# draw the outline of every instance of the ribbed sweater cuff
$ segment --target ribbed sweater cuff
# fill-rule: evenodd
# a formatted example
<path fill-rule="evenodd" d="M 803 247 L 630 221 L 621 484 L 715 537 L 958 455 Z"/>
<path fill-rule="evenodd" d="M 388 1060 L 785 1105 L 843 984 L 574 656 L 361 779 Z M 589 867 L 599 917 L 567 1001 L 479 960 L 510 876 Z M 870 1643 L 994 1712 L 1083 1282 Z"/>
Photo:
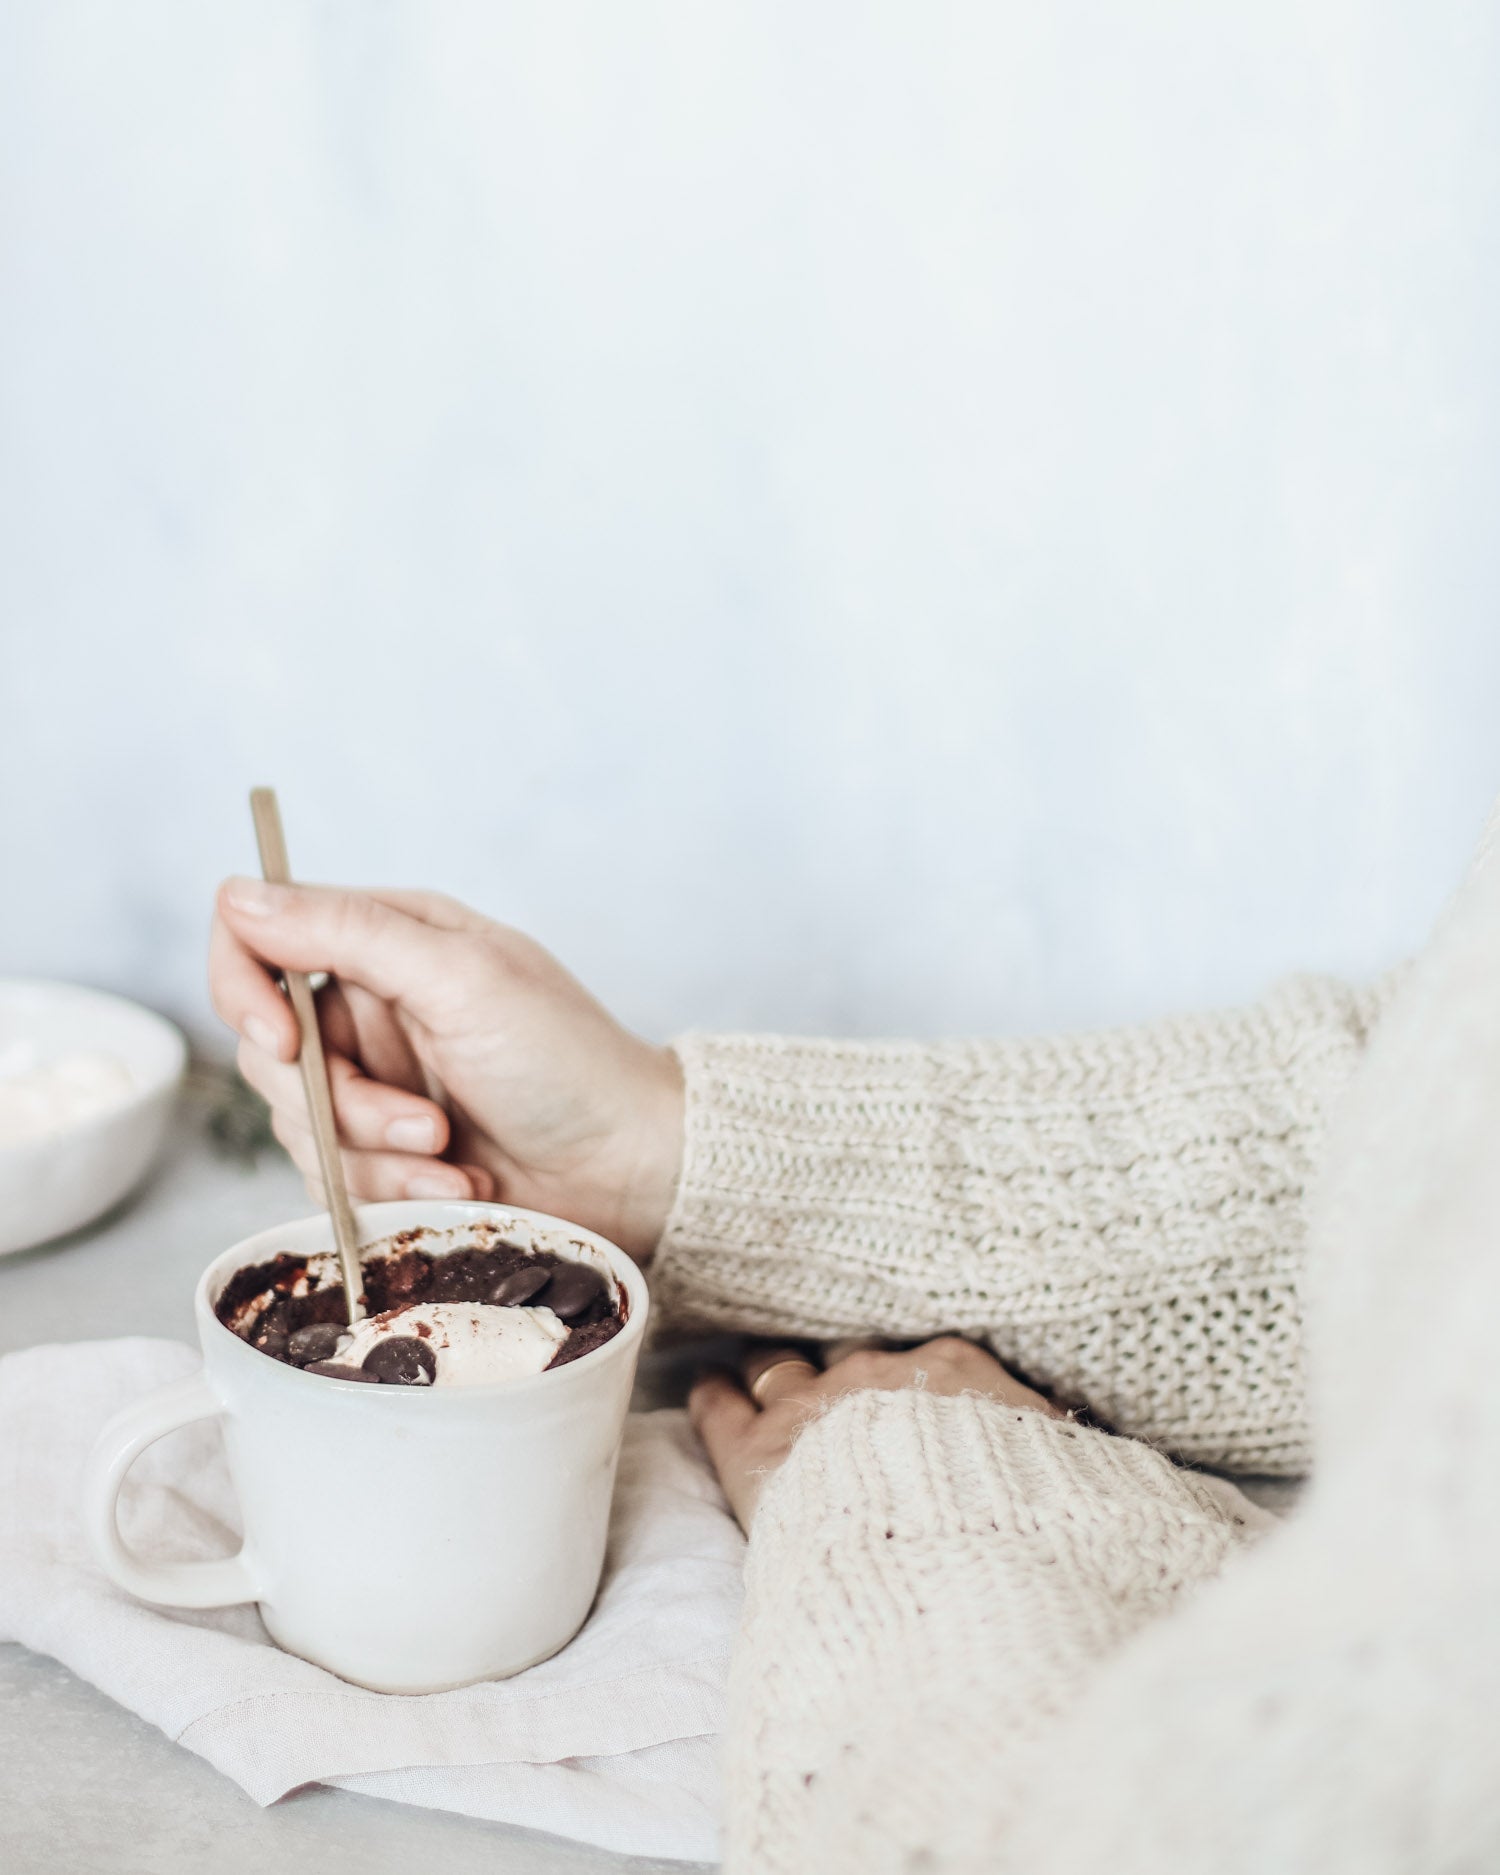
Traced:
<path fill-rule="evenodd" d="M 1109 1524 L 1124 1542 L 1165 1519 L 1182 1529 L 1201 1527 L 1216 1561 L 1236 1526 L 1248 1534 L 1262 1522 L 1248 1505 L 1243 1515 L 1227 1506 L 1219 1491 L 1143 1444 L 1028 1409 L 1012 1408 L 983 1395 L 930 1395 L 917 1390 L 865 1390 L 844 1397 L 802 1431 L 786 1463 L 768 1486 L 754 1526 L 756 1538 L 793 1525 L 813 1548 L 851 1536 L 856 1527 L 885 1539 L 945 1540 L 968 1536 L 1037 1544 L 1053 1537 L 1071 1546 L 1086 1525 Z"/>
<path fill-rule="evenodd" d="M 889 1306 L 888 1246 L 893 1238 L 910 1243 L 912 1272 L 921 1272 L 944 1226 L 927 1201 L 934 1141 L 931 1051 L 910 1043 L 852 1045 L 777 1037 L 689 1034 L 672 1043 L 683 1069 L 686 1096 L 683 1168 L 674 1204 L 651 1266 L 652 1295 L 663 1315 L 683 1324 L 732 1324 L 748 1330 L 832 1336 L 882 1325 Z M 809 1257 L 809 1236 L 815 1235 L 820 1255 Z"/>

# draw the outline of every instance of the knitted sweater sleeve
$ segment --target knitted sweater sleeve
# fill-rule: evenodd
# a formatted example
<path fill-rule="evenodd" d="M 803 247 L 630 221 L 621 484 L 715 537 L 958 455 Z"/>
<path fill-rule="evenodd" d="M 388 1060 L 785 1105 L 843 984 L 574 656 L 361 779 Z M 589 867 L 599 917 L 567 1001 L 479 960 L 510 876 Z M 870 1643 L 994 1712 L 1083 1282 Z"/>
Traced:
<path fill-rule="evenodd" d="M 731 1684 L 728 1838 L 734 1875 L 869 1875 L 912 1868 L 989 1868 L 1034 1779 L 1033 1754 L 1098 1662 L 1221 1565 L 1269 1519 L 1229 1486 L 1181 1471 L 1145 1445 L 978 1397 L 932 1397 L 909 1391 L 851 1394 L 804 1434 L 766 1493 L 751 1535 L 744 1621 Z"/>
<path fill-rule="evenodd" d="M 651 1269 L 654 1300 L 673 1324 L 820 1338 L 871 1332 L 912 1340 L 951 1330 L 985 1338 L 1000 1358 L 1069 1406 L 1085 1406 L 1114 1429 L 1154 1440 L 1191 1459 L 1243 1471 L 1296 1474 L 1307 1464 L 1300 1298 L 1306 1185 L 1321 1153 L 1328 1111 L 1351 1074 L 1389 985 L 1361 991 L 1327 979 L 1296 978 L 1251 1008 L 1072 1037 L 931 1045 L 838 1043 L 759 1036 L 688 1036 L 677 1043 L 688 1093 L 684 1169 L 675 1205 Z"/>
<path fill-rule="evenodd" d="M 1500 1309 L 1500 812 L 1483 855 L 1379 1029 L 1335 1122 L 1309 1225 L 1318 1474 L 1284 1528 L 1247 1547 L 1255 1515 L 1225 1487 L 1176 1468 L 1144 1446 L 981 1399 L 859 1392 L 807 1427 L 765 1492 L 751 1532 L 744 1622 L 732 1672 L 728 1752 L 730 1875 L 1162 1875 L 1163 1870 L 1248 1875 L 1409 1875 L 1500 1868 L 1500 1624 L 1494 1617 L 1494 1553 L 1500 1538 L 1500 1397 L 1493 1350 Z"/>

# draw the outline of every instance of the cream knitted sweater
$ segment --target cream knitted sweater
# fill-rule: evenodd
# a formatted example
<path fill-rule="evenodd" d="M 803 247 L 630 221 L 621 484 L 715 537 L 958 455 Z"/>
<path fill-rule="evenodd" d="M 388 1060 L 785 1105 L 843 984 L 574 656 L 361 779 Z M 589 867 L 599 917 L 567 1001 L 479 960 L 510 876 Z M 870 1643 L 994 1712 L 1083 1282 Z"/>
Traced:
<path fill-rule="evenodd" d="M 1300 979 L 1249 1011 L 1057 1041 L 922 1047 L 694 1037 L 680 1044 L 690 1101 L 684 1178 L 652 1280 L 675 1319 L 818 1337 L 873 1329 L 909 1339 L 953 1328 L 985 1337 L 1005 1362 L 1132 1439 L 970 1398 L 857 1393 L 807 1429 L 765 1494 L 751 1537 L 746 1613 L 732 1680 L 728 1863 L 735 1875 L 871 1875 L 881 1870 L 1355 1875 L 1500 1868 L 1500 1397 L 1494 1346 L 1500 1315 L 1500 862 L 1480 858 L 1422 958 L 1393 994 Z M 1157 1449 L 1238 1470 L 1299 1471 L 1316 1445 L 1317 1477 L 1285 1529 L 1251 1547 L 1261 1519 L 1232 1488 L 1183 1470 Z"/>

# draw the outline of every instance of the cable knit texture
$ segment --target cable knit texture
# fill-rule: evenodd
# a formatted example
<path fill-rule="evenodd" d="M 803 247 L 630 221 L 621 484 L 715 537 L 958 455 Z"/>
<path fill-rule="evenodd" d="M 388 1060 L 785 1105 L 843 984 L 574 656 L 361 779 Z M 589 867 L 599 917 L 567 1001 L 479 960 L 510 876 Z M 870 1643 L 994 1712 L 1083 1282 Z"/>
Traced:
<path fill-rule="evenodd" d="M 757 1517 L 749 1564 L 747 1626 L 732 1693 L 735 1765 L 754 1772 L 731 1780 L 728 1831 L 742 1869 L 904 1869 L 913 1844 L 948 1859 L 978 1856 L 1014 1794 L 996 1789 L 997 1726 L 1004 1751 L 1017 1752 L 1065 1708 L 1092 1663 L 1210 1574 L 1265 1518 L 1244 1500 L 1228 1510 L 1210 1488 L 1143 1445 L 982 1399 L 867 1392 L 847 1397 L 794 1450 Z M 811 1843 L 838 1862 L 811 1860 Z"/>
<path fill-rule="evenodd" d="M 850 1044 L 749 1036 L 688 1036 L 677 1043 L 688 1095 L 684 1177 L 651 1274 L 656 1301 L 675 1322 L 823 1338 L 874 1331 L 908 1339 L 954 1330 L 985 1338 L 1000 1358 L 1065 1403 L 1195 1460 L 1248 1472 L 1300 1474 L 1309 1456 L 1300 1309 L 1307 1183 L 1323 1149 L 1328 1110 L 1348 1081 L 1393 979 L 1362 993 L 1327 979 L 1296 978 L 1251 1009 L 1055 1039 L 944 1044 Z"/>
<path fill-rule="evenodd" d="M 1500 844 L 1493 841 L 1376 1031 L 1335 1119 L 1312 1210 L 1306 1279 L 1316 1474 L 1294 1516 L 1262 1542 L 1233 1488 L 1188 1473 L 1148 1446 L 974 1397 L 856 1393 L 807 1426 L 766 1490 L 752 1531 L 744 1625 L 731 1673 L 729 1875 L 1476 1875 L 1500 1866 L 1500 1625 L 1493 1608 L 1500 1525 L 1500 1397 L 1493 1344 L 1500 1315 Z M 678 1229 L 704 1233 L 705 1270 L 694 1276 L 683 1240 L 668 1263 L 680 1296 L 716 1319 L 748 1307 L 766 1324 L 824 1333 L 868 1322 L 920 1333 L 978 1295 L 997 1345 L 1010 1333 L 998 1301 L 1054 1311 L 1036 1332 L 1074 1384 L 1188 1449 L 1289 1453 L 1305 1410 L 1298 1363 L 1271 1325 L 1296 1316 L 1303 1182 L 1368 1023 L 1355 998 L 1326 986 L 1303 986 L 1270 1011 L 1109 1041 L 1049 1048 L 979 1053 L 965 1100 L 920 1051 L 876 1050 L 858 1090 L 839 1080 L 850 1051 L 710 1043 L 688 1052 L 703 1110 Z M 1203 1295 L 1249 1298 L 1223 1342 L 1181 1322 Z M 1135 1305 L 1169 1325 L 1124 1336 L 1112 1313 Z M 1026 1064 L 1072 1062 L 1041 1102 Z M 1068 1176 L 1063 1137 L 1082 1149 L 1088 1203 Z M 1205 1116 L 1234 1115 L 1208 1153 Z M 1282 1418 L 1274 1387 L 1296 1391 L 1295 1418 Z M 1186 1387 L 1172 1388 L 1174 1356 L 1193 1368 Z M 1130 1151 L 1099 1148 L 1128 1126 Z M 958 1198 L 981 1189 L 994 1216 Z M 960 1113 L 960 1144 L 938 1139 Z M 1088 1352 L 1068 1355 L 1068 1322 Z M 1021 1091 L 1003 1093 L 1007 1058 Z"/>

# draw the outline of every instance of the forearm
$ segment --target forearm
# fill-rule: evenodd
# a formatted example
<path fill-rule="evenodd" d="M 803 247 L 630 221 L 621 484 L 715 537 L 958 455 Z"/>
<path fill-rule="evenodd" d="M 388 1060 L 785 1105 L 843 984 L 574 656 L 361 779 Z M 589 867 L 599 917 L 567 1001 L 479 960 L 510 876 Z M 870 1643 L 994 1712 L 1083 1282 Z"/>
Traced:
<path fill-rule="evenodd" d="M 737 1875 L 871 1875 L 884 1868 L 985 1866 L 1027 1788 L 1029 1751 L 1070 1706 L 1095 1665 L 1194 1584 L 1216 1573 L 1258 1516 L 1246 1504 L 1244 1525 L 1198 1482 L 1143 1446 L 978 1397 L 865 1392 L 848 1398 L 805 1433 L 766 1495 L 752 1530 L 744 1624 L 732 1677 L 729 1749 L 730 1868 Z"/>
<path fill-rule="evenodd" d="M 913 1339 L 950 1329 L 984 1337 L 1007 1364 L 1120 1430 L 1159 1440 L 1192 1458 L 1247 1470 L 1296 1471 L 1306 1462 L 1299 1299 L 1306 1186 L 1321 1153 L 1327 1115 L 1359 1057 L 1379 995 L 1300 978 L 1249 1009 L 1076 1037 L 938 1045 L 829 1043 L 750 1037 L 690 1037 L 679 1043 L 688 1093 L 682 1185 L 652 1271 L 655 1296 L 677 1322 L 819 1337 L 868 1332 Z"/>

